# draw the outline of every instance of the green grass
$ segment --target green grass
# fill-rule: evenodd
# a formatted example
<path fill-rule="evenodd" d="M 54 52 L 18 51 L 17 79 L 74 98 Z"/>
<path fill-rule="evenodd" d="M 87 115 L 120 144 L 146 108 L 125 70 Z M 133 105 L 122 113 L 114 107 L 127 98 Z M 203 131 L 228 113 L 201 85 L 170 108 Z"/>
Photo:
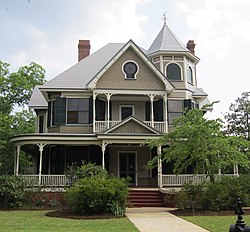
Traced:
<path fill-rule="evenodd" d="M 0 231 L 8 232 L 11 231 L 38 231 L 46 232 L 46 231 L 75 232 L 79 231 L 84 232 L 100 231 L 105 232 L 119 231 L 120 232 L 128 232 L 138 231 L 130 221 L 126 218 L 113 219 L 93 220 L 84 220 L 56 218 L 48 217 L 44 215 L 49 211 L 0 211 L 0 219 L 1 223 L 0 227 Z"/>
<path fill-rule="evenodd" d="M 235 224 L 237 217 L 235 216 L 182 216 L 181 218 L 200 226 L 212 232 L 228 232 L 231 224 Z M 250 215 L 244 215 L 243 217 L 246 224 L 249 225 L 250 225 Z"/>

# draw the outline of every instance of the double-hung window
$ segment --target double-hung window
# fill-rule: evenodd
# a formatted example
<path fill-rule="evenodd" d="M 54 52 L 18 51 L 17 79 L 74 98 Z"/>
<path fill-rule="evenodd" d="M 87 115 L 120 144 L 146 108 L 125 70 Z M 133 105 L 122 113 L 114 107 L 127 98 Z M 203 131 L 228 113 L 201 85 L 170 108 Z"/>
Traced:
<path fill-rule="evenodd" d="M 67 124 L 88 124 L 89 122 L 89 99 L 87 98 L 69 98 L 67 102 Z"/>

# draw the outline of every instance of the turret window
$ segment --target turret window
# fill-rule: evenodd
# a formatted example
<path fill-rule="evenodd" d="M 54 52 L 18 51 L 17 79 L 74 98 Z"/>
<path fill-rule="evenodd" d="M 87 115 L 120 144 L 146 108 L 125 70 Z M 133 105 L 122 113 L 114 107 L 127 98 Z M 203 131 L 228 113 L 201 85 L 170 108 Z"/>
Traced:
<path fill-rule="evenodd" d="M 168 65 L 166 69 L 167 77 L 170 80 L 177 81 L 181 80 L 181 71 L 180 66 L 174 63 L 172 63 Z"/>
<path fill-rule="evenodd" d="M 187 79 L 189 83 L 193 84 L 193 72 L 191 67 L 189 66 L 187 70 Z"/>

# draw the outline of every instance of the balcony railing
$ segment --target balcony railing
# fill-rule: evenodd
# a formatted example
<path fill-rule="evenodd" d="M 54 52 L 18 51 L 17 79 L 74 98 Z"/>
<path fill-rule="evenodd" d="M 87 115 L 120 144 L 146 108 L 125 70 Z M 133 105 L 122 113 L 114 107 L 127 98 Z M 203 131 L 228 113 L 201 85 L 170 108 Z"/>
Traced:
<path fill-rule="evenodd" d="M 108 129 L 111 128 L 120 122 L 121 121 L 96 121 L 95 124 L 95 132 L 100 132 Z M 148 121 L 144 121 L 144 123 L 148 125 L 161 132 L 166 132 L 166 123 L 164 122 L 156 122 Z"/>

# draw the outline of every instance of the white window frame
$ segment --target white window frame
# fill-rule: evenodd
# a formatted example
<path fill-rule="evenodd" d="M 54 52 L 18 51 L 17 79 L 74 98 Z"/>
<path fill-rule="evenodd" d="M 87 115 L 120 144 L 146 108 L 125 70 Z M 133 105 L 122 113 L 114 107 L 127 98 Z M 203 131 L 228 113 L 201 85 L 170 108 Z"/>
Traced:
<path fill-rule="evenodd" d="M 134 116 L 134 105 L 119 105 L 119 120 L 122 121 L 122 107 L 131 107 L 132 109 L 132 116 Z"/>
<path fill-rule="evenodd" d="M 136 80 L 137 79 L 137 75 L 139 72 L 139 65 L 133 60 L 128 60 L 124 62 L 122 66 L 122 71 L 124 75 L 124 79 L 129 80 Z M 137 68 L 137 72 L 135 73 L 134 78 L 127 78 L 127 75 L 124 71 L 124 67 L 126 63 L 129 63 L 127 62 L 131 62 L 135 64 L 136 64 Z"/>

